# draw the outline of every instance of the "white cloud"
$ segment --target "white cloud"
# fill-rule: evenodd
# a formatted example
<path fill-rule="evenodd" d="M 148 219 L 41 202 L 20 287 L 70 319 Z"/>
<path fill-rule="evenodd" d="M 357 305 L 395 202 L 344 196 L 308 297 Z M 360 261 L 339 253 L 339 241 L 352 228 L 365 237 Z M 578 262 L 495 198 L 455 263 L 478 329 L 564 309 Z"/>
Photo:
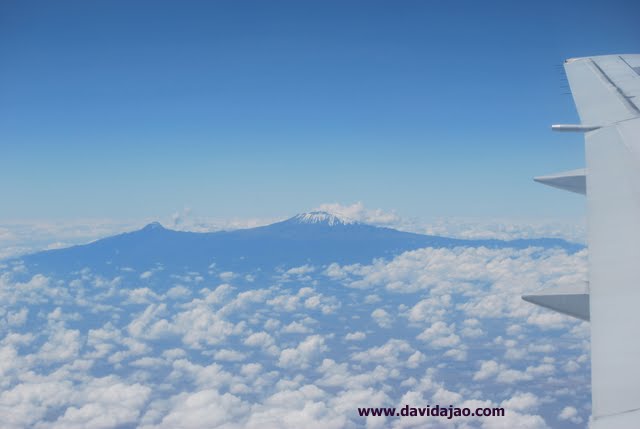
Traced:
<path fill-rule="evenodd" d="M 224 281 L 227 282 L 235 278 L 236 276 L 235 272 L 227 271 L 219 274 L 219 278 Z"/>
<path fill-rule="evenodd" d="M 283 328 L 281 332 L 285 333 L 296 334 L 306 334 L 311 332 L 311 329 L 303 324 L 296 321 L 294 321 L 289 324 Z"/>
<path fill-rule="evenodd" d="M 14 312 L 9 312 L 7 315 L 7 323 L 11 326 L 18 327 L 23 325 L 26 323 L 29 311 L 25 306 L 18 311 Z"/>
<path fill-rule="evenodd" d="M 166 294 L 168 298 L 174 300 L 182 298 L 186 298 L 190 296 L 191 295 L 191 291 L 187 288 L 181 285 L 177 285 L 168 290 Z"/>
<path fill-rule="evenodd" d="M 417 303 L 409 310 L 408 315 L 409 321 L 417 323 L 424 322 L 432 322 L 440 319 L 451 305 L 451 296 L 447 293 L 442 295 L 436 296 L 421 300 Z"/>
<path fill-rule="evenodd" d="M 244 344 L 251 347 L 256 347 L 267 348 L 274 345 L 275 341 L 274 341 L 273 337 L 266 332 L 262 331 L 263 332 L 258 332 L 250 334 L 244 341 Z"/>
<path fill-rule="evenodd" d="M 455 325 L 449 325 L 441 321 L 436 322 L 417 336 L 417 339 L 428 343 L 428 345 L 434 348 L 443 348 L 454 347 L 460 343 L 460 337 L 455 334 Z"/>
<path fill-rule="evenodd" d="M 494 376 L 501 371 L 501 366 L 497 362 L 493 360 L 487 361 L 482 361 L 479 369 L 474 375 L 472 379 L 482 381 Z"/>
<path fill-rule="evenodd" d="M 135 271 L 118 271 L 119 278 L 102 278 L 85 269 L 64 280 L 27 273 L 26 267 L 0 270 L 0 414 L 6 427 L 68 427 L 97 426 L 165 427 L 209 424 L 224 427 L 416 427 L 423 422 L 374 418 L 366 420 L 353 417 L 358 406 L 393 406 L 402 398 L 417 406 L 435 401 L 503 406 L 509 410 L 507 418 L 462 420 L 451 424 L 459 429 L 475 427 L 547 427 L 543 418 L 534 414 L 541 408 L 547 418 L 582 419 L 579 415 L 563 410 L 570 393 L 553 391 L 553 380 L 573 372 L 579 382 L 588 368 L 589 324 L 546 316 L 552 314 L 520 301 L 521 292 L 581 281 L 586 276 L 586 251 L 570 255 L 560 250 L 460 249 L 422 249 L 368 264 L 330 265 L 324 268 L 305 265 L 275 273 L 259 272 L 247 288 L 245 272 L 234 272 L 235 287 L 219 282 L 220 267 L 212 267 L 210 272 L 165 273 L 173 284 L 159 284 L 161 275 L 153 275 L 141 283 Z M 110 400 L 109 386 L 125 399 L 120 404 Z M 539 404 L 554 400 L 558 403 L 553 411 Z M 489 390 L 496 404 L 483 400 Z M 572 337 L 574 341 L 557 341 L 560 336 Z M 574 390 L 589 388 L 581 381 Z M 296 282 L 283 282 L 283 273 Z M 459 368 L 475 369 L 471 375 Z M 448 377 L 455 369 L 458 378 Z"/>
<path fill-rule="evenodd" d="M 61 325 L 56 325 L 50 334 L 48 340 L 43 344 L 38 353 L 38 359 L 49 363 L 70 361 L 78 356 L 81 346 L 81 339 L 79 331 L 66 329 Z"/>
<path fill-rule="evenodd" d="M 328 203 L 322 204 L 313 210 L 325 211 L 343 217 L 360 222 L 376 225 L 390 225 L 395 224 L 401 219 L 394 211 L 386 212 L 381 209 L 367 209 L 362 202 L 357 202 L 350 205 L 344 205 L 337 203 Z"/>
<path fill-rule="evenodd" d="M 155 428 L 159 429 L 180 427 L 186 429 L 197 429 L 205 427 L 212 427 L 239 428 L 243 426 L 238 423 L 249 412 L 249 405 L 243 402 L 240 398 L 228 393 L 220 394 L 216 389 L 207 389 L 196 392 L 185 392 L 172 397 L 169 401 L 169 408 L 167 413 L 161 417 L 160 422 L 143 425 L 142 428 L 148 429 Z M 144 419 L 155 417 L 150 414 Z"/>
<path fill-rule="evenodd" d="M 501 403 L 501 407 L 512 410 L 523 412 L 534 410 L 540 405 L 540 399 L 535 395 L 529 392 L 519 393 L 506 400 Z"/>
<path fill-rule="evenodd" d="M 140 275 L 140 279 L 148 279 L 153 275 L 153 271 L 149 270 L 144 272 Z"/>
<path fill-rule="evenodd" d="M 385 364 L 388 367 L 404 366 L 407 362 L 410 356 L 416 352 L 407 341 L 396 339 L 390 339 L 384 344 L 377 347 L 373 347 L 361 352 L 354 353 L 351 358 L 355 361 L 377 363 Z"/>
<path fill-rule="evenodd" d="M 5 389 L 0 394 L 0 415 L 2 415 L 2 425 L 10 429 L 17 428 L 32 427 L 44 418 L 48 410 L 66 405 L 69 399 L 75 392 L 71 380 L 34 380 L 20 383 Z M 0 357 L 6 358 L 0 349 Z"/>
<path fill-rule="evenodd" d="M 568 283 L 581 284 L 586 280 L 586 251 L 570 254 L 558 249 L 545 250 L 532 248 L 518 250 L 506 248 L 498 249 L 460 247 L 451 249 L 441 248 L 428 248 L 405 252 L 390 261 L 379 259 L 368 265 L 332 266 L 332 276 L 342 280 L 347 286 L 359 289 L 374 288 L 384 288 L 390 291 L 404 293 L 430 291 L 434 297 L 439 296 L 446 300 L 446 295 L 462 293 L 471 298 L 477 296 L 483 300 L 473 299 L 463 307 L 473 317 L 499 317 L 518 313 L 523 308 L 532 308 L 530 304 L 522 302 L 517 294 Z M 491 294 L 479 294 L 480 289 L 490 287 Z M 413 317 L 419 318 L 421 314 L 418 306 Z M 446 307 L 446 301 L 435 304 Z"/>
<path fill-rule="evenodd" d="M 307 368 L 312 360 L 317 358 L 324 352 L 328 350 L 323 337 L 319 335 L 311 335 L 301 342 L 294 348 L 288 348 L 281 351 L 278 363 L 278 366 L 285 368 Z"/>
<path fill-rule="evenodd" d="M 569 322 L 575 321 L 568 316 L 559 313 L 548 310 L 540 310 L 535 313 L 530 315 L 527 320 L 527 323 L 538 326 L 543 329 L 560 329 L 565 328 L 568 323 Z"/>
<path fill-rule="evenodd" d="M 497 418 L 484 418 L 481 423 L 483 429 L 509 429 L 513 428 L 524 429 L 548 429 L 549 427 L 543 418 L 539 415 L 522 414 L 514 411 L 510 412 L 505 412 L 505 416 Z"/>
<path fill-rule="evenodd" d="M 72 405 L 65 410 L 64 414 L 50 426 L 54 428 L 109 428 L 136 422 L 139 416 L 143 406 L 146 402 L 151 392 L 151 388 L 137 384 L 129 385 L 121 382 L 114 377 L 110 376 L 94 380 L 73 395 Z"/>
<path fill-rule="evenodd" d="M 306 264 L 304 265 L 292 268 L 286 271 L 284 275 L 288 276 L 305 277 L 315 271 L 315 267 L 314 267 L 310 265 Z"/>
<path fill-rule="evenodd" d="M 221 361 L 229 361 L 231 362 L 242 361 L 246 359 L 247 355 L 238 351 L 229 349 L 222 349 L 217 351 L 214 355 L 214 359 Z"/>
<path fill-rule="evenodd" d="M 253 407 L 248 420 L 244 425 L 247 429 L 274 428 L 291 429 L 303 428 L 314 429 L 337 429 L 347 427 L 347 420 L 344 413 L 338 413 L 333 406 L 327 404 L 327 393 L 313 385 L 305 385 L 295 389 L 283 389 L 270 396 L 261 404 L 257 404 Z"/>
<path fill-rule="evenodd" d="M 339 301 L 333 297 L 327 296 L 318 292 L 313 287 L 301 287 L 296 294 L 286 293 L 281 293 L 266 302 L 280 311 L 291 312 L 304 309 L 319 311 L 323 314 L 333 314 L 340 306 Z"/>
<path fill-rule="evenodd" d="M 128 297 L 125 302 L 129 303 L 140 304 L 148 304 L 155 301 L 157 301 L 161 298 L 148 287 L 143 288 L 139 288 L 128 290 L 124 290 L 123 294 Z"/>
<path fill-rule="evenodd" d="M 371 316 L 375 323 L 382 328 L 391 328 L 393 323 L 393 319 L 391 315 L 385 310 L 381 308 L 378 308 L 371 313 Z"/>
<path fill-rule="evenodd" d="M 407 367 L 412 368 L 416 368 L 422 363 L 426 360 L 425 356 L 422 352 L 418 351 L 415 351 L 407 360 Z"/>
<path fill-rule="evenodd" d="M 228 336 L 234 333 L 234 324 L 222 318 L 208 305 L 197 303 L 193 308 L 179 313 L 173 317 L 173 330 L 181 334 L 183 343 L 193 348 L 200 348 L 205 345 L 214 345 L 222 343 Z M 171 330 L 165 331 L 161 326 L 157 326 L 160 335 Z"/>
<path fill-rule="evenodd" d="M 366 338 L 366 334 L 365 333 L 360 331 L 350 333 L 346 334 L 345 339 L 345 340 L 350 341 L 360 341 L 365 339 Z"/>
<path fill-rule="evenodd" d="M 570 421 L 576 424 L 579 424 L 583 422 L 583 419 L 580 417 L 576 408 L 572 406 L 565 406 L 561 411 L 558 416 L 558 420 Z"/>

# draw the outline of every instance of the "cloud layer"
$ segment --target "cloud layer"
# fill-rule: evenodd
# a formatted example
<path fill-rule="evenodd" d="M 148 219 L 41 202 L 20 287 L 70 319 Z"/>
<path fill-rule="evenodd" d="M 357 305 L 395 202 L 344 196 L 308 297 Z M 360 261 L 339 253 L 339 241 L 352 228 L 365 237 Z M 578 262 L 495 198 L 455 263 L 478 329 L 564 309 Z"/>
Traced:
<path fill-rule="evenodd" d="M 586 251 L 571 254 L 555 249 L 424 248 L 367 264 L 314 266 L 309 264 L 270 272 L 220 272 L 213 265 L 205 272 L 168 272 L 154 265 L 141 270 L 125 269 L 110 279 L 93 273 L 89 267 L 62 277 L 52 277 L 15 262 L 0 265 L 0 409 L 4 427 L 68 428 L 87 427 L 201 428 L 307 427 L 330 428 L 383 427 L 522 428 L 575 427 L 587 421 L 589 413 L 589 325 L 522 302 L 519 295 L 545 288 L 579 284 L 586 279 Z M 506 417 L 457 419 L 358 417 L 357 407 L 399 407 L 414 406 L 505 407 Z"/>

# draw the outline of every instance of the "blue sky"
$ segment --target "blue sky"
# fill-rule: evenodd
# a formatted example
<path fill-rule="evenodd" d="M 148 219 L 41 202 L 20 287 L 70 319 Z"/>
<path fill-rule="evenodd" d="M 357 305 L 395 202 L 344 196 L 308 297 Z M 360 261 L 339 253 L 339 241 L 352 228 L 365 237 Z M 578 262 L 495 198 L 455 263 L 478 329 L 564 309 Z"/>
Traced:
<path fill-rule="evenodd" d="M 577 217 L 583 214 L 583 199 L 533 183 L 530 177 L 583 166 L 581 136 L 551 134 L 548 125 L 578 120 L 560 65 L 566 57 L 640 51 L 639 5 L 631 1 L 565 2 L 318 1 L 114 2 L 2 2 L 0 9 L 0 190 L 3 218 L 160 217 L 189 206 L 201 216 L 280 216 L 303 211 L 327 202 L 358 202 L 411 216 Z"/>

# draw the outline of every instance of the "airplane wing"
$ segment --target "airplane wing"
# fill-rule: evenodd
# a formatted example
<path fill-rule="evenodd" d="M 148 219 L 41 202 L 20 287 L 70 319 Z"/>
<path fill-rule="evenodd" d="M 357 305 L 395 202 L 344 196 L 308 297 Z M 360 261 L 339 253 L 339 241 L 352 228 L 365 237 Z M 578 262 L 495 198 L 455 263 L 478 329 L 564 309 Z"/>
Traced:
<path fill-rule="evenodd" d="M 586 193 L 587 205 L 589 259 L 588 318 L 591 324 L 592 412 L 592 429 L 615 428 L 640 428 L 640 55 L 607 55 L 566 60 L 564 65 L 581 122 L 580 125 L 554 126 L 558 131 L 584 131 L 586 167 L 583 173 L 576 171 L 537 178 L 540 182 L 575 192 Z M 554 299 L 546 295 L 528 296 L 527 300 L 570 314 L 562 300 L 568 302 L 566 297 Z M 568 307 L 576 308 L 575 299 Z"/>

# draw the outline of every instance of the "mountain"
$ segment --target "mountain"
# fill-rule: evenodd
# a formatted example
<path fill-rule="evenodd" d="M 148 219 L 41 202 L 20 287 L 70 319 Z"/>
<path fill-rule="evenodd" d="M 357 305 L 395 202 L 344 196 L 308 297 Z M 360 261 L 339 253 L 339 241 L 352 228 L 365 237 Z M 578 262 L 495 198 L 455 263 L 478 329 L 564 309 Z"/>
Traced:
<path fill-rule="evenodd" d="M 213 264 L 220 270 L 237 271 L 273 269 L 277 267 L 288 268 L 305 264 L 326 264 L 337 262 L 342 264 L 367 263 L 376 258 L 389 258 L 406 251 L 427 247 L 450 248 L 462 246 L 498 248 L 557 247 L 573 252 L 582 249 L 582 245 L 572 243 L 559 239 L 523 239 L 507 241 L 497 240 L 468 240 L 418 234 L 365 224 L 324 212 L 311 212 L 297 215 L 284 221 L 261 227 L 240 230 L 205 233 L 186 232 L 167 229 L 157 222 L 152 223 L 139 230 L 102 239 L 88 244 L 41 252 L 21 257 L 22 262 L 44 273 L 62 273 L 89 267 L 93 272 L 109 274 L 129 268 L 144 270 L 159 266 L 166 268 L 195 271 L 208 269 Z"/>
<path fill-rule="evenodd" d="M 541 287 L 582 282 L 588 261 L 582 246 L 555 239 L 521 240 L 462 240 L 409 233 L 376 227 L 326 213 L 312 212 L 259 228 L 213 233 L 174 232 L 155 222 L 139 230 L 64 249 L 42 252 L 0 263 L 0 348 L 3 390 L 0 401 L 1 428 L 47 427 L 192 428 L 238 427 L 257 428 L 299 427 L 366 428 L 372 420 L 357 416 L 357 407 L 435 404 L 461 406 L 505 407 L 505 417 L 494 417 L 502 427 L 574 429 L 587 418 L 590 402 L 589 332 L 585 323 L 567 316 L 549 317 L 548 310 L 524 302 L 519 296 Z M 452 427 L 447 419 L 381 418 L 381 425 L 403 424 Z M 486 428 L 487 418 L 463 418 L 456 427 Z M 530 246 L 567 249 L 563 251 L 516 250 Z M 578 410 L 571 421 L 562 418 L 568 407 Z M 426 246 L 437 248 L 404 253 L 391 260 L 397 253 Z M 341 266 L 321 267 L 335 261 Z M 358 261 L 362 266 L 345 266 Z"/>

